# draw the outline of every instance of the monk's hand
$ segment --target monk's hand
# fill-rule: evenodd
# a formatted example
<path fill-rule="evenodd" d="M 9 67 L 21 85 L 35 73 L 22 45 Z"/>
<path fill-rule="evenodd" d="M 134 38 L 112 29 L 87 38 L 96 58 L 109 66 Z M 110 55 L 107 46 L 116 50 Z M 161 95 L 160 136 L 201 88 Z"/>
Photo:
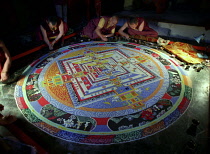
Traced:
<path fill-rule="evenodd" d="M 8 72 L 1 72 L 1 77 L 0 81 L 4 82 L 5 81 L 9 78 Z"/>
<path fill-rule="evenodd" d="M 104 41 L 108 41 L 107 36 L 106 35 L 102 35 L 101 39 Z"/>
<path fill-rule="evenodd" d="M 108 39 L 106 38 L 102 38 L 103 41 L 108 41 Z"/>
<path fill-rule="evenodd" d="M 51 43 L 49 46 L 49 50 L 53 50 L 53 45 Z"/>
<path fill-rule="evenodd" d="M 127 39 L 129 39 L 129 35 L 125 34 L 127 35 L 123 36 Z"/>

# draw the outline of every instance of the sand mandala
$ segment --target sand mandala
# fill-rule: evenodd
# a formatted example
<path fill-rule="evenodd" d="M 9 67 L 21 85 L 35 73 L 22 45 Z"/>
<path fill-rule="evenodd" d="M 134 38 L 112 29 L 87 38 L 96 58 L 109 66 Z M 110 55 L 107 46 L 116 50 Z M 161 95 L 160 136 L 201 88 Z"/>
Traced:
<path fill-rule="evenodd" d="M 192 93 L 191 82 L 185 71 L 180 67 L 176 61 L 156 49 L 137 44 L 125 42 L 86 42 L 67 46 L 61 48 L 42 57 L 33 62 L 25 71 L 15 87 L 15 98 L 19 109 L 28 121 L 43 131 L 53 136 L 67 141 L 85 144 L 114 144 L 128 142 L 141 139 L 147 137 L 165 129 L 178 119 L 186 110 L 190 102 Z"/>

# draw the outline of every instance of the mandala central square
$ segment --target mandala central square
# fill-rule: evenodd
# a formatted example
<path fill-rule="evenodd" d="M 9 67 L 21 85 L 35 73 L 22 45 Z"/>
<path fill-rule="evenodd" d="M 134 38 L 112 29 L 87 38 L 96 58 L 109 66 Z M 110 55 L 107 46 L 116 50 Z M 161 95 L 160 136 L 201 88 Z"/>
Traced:
<path fill-rule="evenodd" d="M 98 52 L 90 51 L 87 53 L 78 55 L 78 56 L 68 58 L 57 61 L 58 66 L 61 74 L 67 76 L 72 76 L 71 82 L 65 84 L 68 88 L 70 96 L 75 107 L 79 107 L 84 106 L 91 103 L 95 103 L 94 99 L 95 100 L 104 99 L 108 97 L 112 97 L 114 95 L 118 94 L 117 87 L 124 86 L 129 86 L 133 88 L 143 82 L 147 81 L 152 82 L 152 80 L 158 78 L 157 74 L 154 73 L 146 67 L 138 60 L 141 55 L 139 54 L 134 57 L 136 58 L 130 56 L 120 49 L 115 49 L 102 51 Z M 74 93 L 73 95 L 72 90 Z"/>

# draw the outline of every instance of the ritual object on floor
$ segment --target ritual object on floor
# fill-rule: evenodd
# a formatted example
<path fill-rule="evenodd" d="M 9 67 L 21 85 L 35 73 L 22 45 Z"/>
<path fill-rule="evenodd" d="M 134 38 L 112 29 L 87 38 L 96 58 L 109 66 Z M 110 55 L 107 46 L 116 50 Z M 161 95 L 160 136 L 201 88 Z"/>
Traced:
<path fill-rule="evenodd" d="M 195 49 L 194 49 L 192 45 L 185 43 L 179 42 L 175 42 L 173 43 L 162 47 L 166 48 L 164 49 L 166 50 L 170 53 L 174 54 L 175 55 L 181 60 L 188 63 L 194 64 L 201 63 L 203 61 L 205 61 L 205 59 L 201 58 L 197 53 L 199 52 Z"/>

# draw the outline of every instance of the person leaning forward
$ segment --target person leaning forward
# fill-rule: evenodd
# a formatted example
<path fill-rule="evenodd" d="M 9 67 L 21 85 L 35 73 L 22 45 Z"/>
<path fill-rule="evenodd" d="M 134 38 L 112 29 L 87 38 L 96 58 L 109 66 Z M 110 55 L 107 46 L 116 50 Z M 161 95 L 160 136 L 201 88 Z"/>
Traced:
<path fill-rule="evenodd" d="M 116 16 L 110 16 L 112 17 L 105 16 L 101 16 L 103 17 L 93 19 L 88 22 L 88 23 L 83 29 L 81 33 L 81 36 L 86 36 L 90 38 L 90 39 L 94 39 L 99 38 L 104 41 L 108 41 L 108 39 L 106 38 L 114 36 L 116 25 L 118 22 L 118 17 Z"/>
<path fill-rule="evenodd" d="M 129 35 L 132 36 L 139 35 L 153 37 L 157 37 L 158 35 L 158 33 L 156 31 L 149 27 L 148 23 L 143 19 L 145 18 L 137 17 L 130 17 L 119 30 L 120 31 L 118 31 L 120 35 L 127 38 L 128 39 L 129 39 Z M 126 29 L 127 29 L 127 33 L 123 31 Z"/>
<path fill-rule="evenodd" d="M 40 40 L 44 40 L 44 41 L 48 46 L 50 50 L 53 50 L 54 46 L 54 44 L 60 40 L 60 39 L 62 40 L 61 45 L 63 42 L 63 37 L 68 30 L 68 25 L 60 18 L 56 16 L 50 16 L 44 20 L 40 25 L 41 34 L 39 31 L 38 35 L 38 39 Z"/>

